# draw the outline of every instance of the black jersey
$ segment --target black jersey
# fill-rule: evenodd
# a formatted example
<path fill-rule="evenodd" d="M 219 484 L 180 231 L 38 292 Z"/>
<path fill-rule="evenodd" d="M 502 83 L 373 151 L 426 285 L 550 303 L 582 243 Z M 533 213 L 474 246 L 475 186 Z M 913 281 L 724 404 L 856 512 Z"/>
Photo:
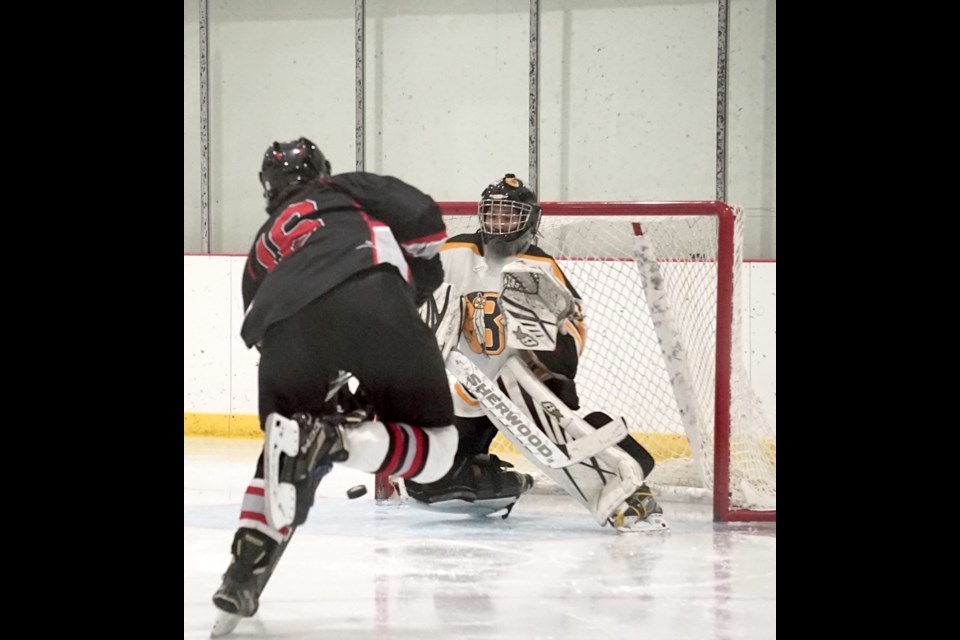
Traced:
<path fill-rule="evenodd" d="M 259 231 L 248 256 L 242 280 L 243 301 L 246 314 L 240 334 L 249 348 L 258 343 L 269 326 L 288 317 L 355 274 L 373 268 L 395 270 L 407 283 L 411 282 L 411 264 L 415 274 L 429 272 L 429 279 L 442 279 L 442 271 L 436 253 L 447 236 L 440 209 L 431 197 L 397 178 L 358 172 L 319 178 L 296 191 L 279 204 Z"/>

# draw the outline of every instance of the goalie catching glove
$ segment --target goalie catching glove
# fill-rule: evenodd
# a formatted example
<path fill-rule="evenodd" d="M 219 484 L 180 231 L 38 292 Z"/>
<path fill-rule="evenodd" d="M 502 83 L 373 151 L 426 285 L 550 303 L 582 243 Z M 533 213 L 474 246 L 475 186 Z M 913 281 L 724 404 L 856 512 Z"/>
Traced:
<path fill-rule="evenodd" d="M 521 350 L 551 351 L 556 348 L 558 331 L 563 321 L 573 315 L 576 307 L 572 294 L 554 278 L 539 268 L 518 262 L 505 265 L 502 272 L 500 304 L 507 321 L 506 334 L 508 347 Z"/>

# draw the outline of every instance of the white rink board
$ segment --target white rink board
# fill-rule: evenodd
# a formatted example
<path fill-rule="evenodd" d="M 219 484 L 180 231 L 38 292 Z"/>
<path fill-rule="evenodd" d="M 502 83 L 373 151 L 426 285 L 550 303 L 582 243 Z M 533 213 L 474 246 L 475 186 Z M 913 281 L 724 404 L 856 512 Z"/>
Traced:
<path fill-rule="evenodd" d="M 239 334 L 243 318 L 240 285 L 245 256 L 184 255 L 184 413 L 256 415 L 258 351 L 245 348 Z M 776 262 L 745 263 L 742 292 L 743 348 L 744 358 L 767 419 L 776 429 Z M 587 356 L 610 360 L 617 350 L 630 349 L 610 336 L 600 317 L 589 315 L 590 301 L 586 300 L 588 328 Z M 603 279 L 604 270 L 633 267 L 625 263 L 610 262 L 559 261 L 575 285 L 584 278 Z M 590 376 L 581 374 L 578 378 L 582 397 L 590 397 Z M 688 264 L 664 264 L 664 270 L 700 268 L 704 265 Z M 633 400 L 627 400 L 620 415 L 636 415 L 630 404 Z M 611 357 L 604 356 L 604 350 L 610 350 Z"/>

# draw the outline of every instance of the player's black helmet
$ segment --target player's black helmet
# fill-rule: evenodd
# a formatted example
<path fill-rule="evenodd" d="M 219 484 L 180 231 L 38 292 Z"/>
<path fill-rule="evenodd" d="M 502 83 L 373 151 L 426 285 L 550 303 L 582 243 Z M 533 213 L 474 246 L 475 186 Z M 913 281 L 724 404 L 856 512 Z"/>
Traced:
<path fill-rule="evenodd" d="M 306 183 L 321 175 L 330 176 L 331 167 L 329 162 L 315 144 L 302 136 L 297 140 L 285 143 L 274 142 L 265 152 L 259 177 L 264 190 L 264 196 L 267 202 L 267 212 L 270 213 L 280 200 L 290 192 L 292 187 Z"/>
<path fill-rule="evenodd" d="M 541 208 L 538 203 L 536 194 L 512 173 L 508 173 L 500 181 L 490 184 L 482 193 L 478 208 L 481 236 L 484 244 L 495 248 L 499 253 L 514 254 L 525 250 L 533 241 L 541 220 Z"/>

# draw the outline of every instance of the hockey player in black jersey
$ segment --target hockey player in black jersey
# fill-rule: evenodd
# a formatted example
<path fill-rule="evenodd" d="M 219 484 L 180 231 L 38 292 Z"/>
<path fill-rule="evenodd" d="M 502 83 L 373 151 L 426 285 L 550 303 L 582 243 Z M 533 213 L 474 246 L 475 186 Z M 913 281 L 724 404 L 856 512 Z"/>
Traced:
<path fill-rule="evenodd" d="M 433 335 L 419 318 L 417 307 L 444 279 L 437 251 L 447 236 L 440 210 L 431 197 L 397 178 L 360 172 L 331 175 L 331 165 L 312 141 L 302 138 L 286 143 L 274 142 L 265 152 L 259 177 L 264 190 L 268 218 L 256 234 L 241 278 L 245 317 L 240 334 L 248 347 L 260 349 L 258 413 L 265 433 L 264 448 L 242 502 L 239 525 L 231 549 L 233 558 L 212 601 L 222 613 L 213 635 L 228 633 L 240 619 L 256 613 L 261 589 L 295 528 L 305 520 L 320 480 L 334 463 L 373 473 L 425 482 L 437 481 L 451 469 L 458 440 L 444 366 Z M 330 384 L 344 372 L 354 375 L 365 395 L 364 407 L 339 404 Z M 477 483 L 493 472 L 478 467 Z"/>

